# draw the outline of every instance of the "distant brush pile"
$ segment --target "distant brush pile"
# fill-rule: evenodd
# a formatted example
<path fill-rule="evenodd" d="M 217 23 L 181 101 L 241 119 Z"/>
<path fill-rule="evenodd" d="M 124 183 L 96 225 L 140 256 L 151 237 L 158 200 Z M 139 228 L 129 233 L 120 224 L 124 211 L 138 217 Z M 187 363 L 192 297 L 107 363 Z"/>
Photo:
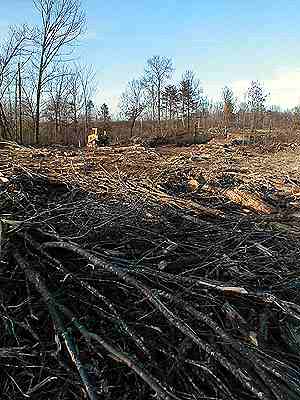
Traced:
<path fill-rule="evenodd" d="M 190 400 L 194 399 L 295 400 L 300 398 L 300 301 L 299 294 L 300 240 L 284 231 L 272 230 L 265 220 L 238 211 L 230 212 L 225 207 L 222 213 L 199 205 L 196 216 L 194 203 L 182 200 L 173 204 L 167 196 L 163 198 L 142 190 L 129 190 L 126 196 L 101 198 L 67 182 L 50 180 L 39 174 L 24 171 L 0 183 L 1 254 L 0 271 L 1 292 L 0 325 L 0 390 L 2 399 L 103 399 L 108 400 L 159 399 Z"/>

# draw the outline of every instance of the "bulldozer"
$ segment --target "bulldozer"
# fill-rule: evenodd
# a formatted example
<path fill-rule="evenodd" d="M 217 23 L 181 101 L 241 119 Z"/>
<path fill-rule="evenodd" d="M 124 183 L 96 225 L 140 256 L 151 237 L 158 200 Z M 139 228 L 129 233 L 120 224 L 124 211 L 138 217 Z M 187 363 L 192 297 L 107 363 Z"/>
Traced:
<path fill-rule="evenodd" d="M 104 129 L 102 133 L 98 133 L 98 128 L 92 128 L 87 138 L 87 145 L 88 147 L 105 146 L 109 146 L 111 143 L 111 138 L 107 133 Z"/>

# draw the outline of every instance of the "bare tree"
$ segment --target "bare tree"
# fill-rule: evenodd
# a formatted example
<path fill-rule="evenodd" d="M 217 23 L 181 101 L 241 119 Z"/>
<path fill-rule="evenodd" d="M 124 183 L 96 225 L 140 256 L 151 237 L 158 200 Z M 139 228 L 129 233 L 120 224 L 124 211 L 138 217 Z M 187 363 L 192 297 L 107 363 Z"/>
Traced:
<path fill-rule="evenodd" d="M 41 27 L 37 27 L 34 41 L 36 61 L 33 64 L 37 70 L 36 105 L 35 126 L 35 138 L 37 143 L 39 143 L 40 137 L 40 114 L 41 98 L 43 90 L 46 84 L 50 80 L 53 75 L 50 71 L 49 67 L 56 58 L 61 55 L 61 51 L 64 46 L 72 44 L 77 37 L 82 33 L 85 26 L 85 17 L 81 9 L 79 0 L 34 0 L 34 4 L 41 17 L 42 22 Z"/>
<path fill-rule="evenodd" d="M 121 95 L 119 108 L 120 107 L 122 115 L 123 115 L 131 122 L 130 129 L 130 137 L 134 136 L 133 135 L 133 131 L 137 118 L 140 117 L 144 110 L 146 105 L 145 100 L 144 94 L 144 90 L 143 81 L 135 79 L 129 82 L 123 94 Z"/>
<path fill-rule="evenodd" d="M 143 84 L 151 91 L 152 95 L 156 97 L 157 103 L 157 114 L 158 126 L 161 127 L 161 102 L 162 92 L 167 81 L 171 76 L 173 69 L 172 60 L 169 58 L 158 56 L 154 56 L 147 60 L 145 69 L 144 74 Z"/>
<path fill-rule="evenodd" d="M 54 122 L 55 126 L 55 134 L 54 136 L 55 140 L 60 139 L 61 141 L 62 117 L 63 113 L 67 114 L 66 109 L 68 105 L 68 101 L 70 96 L 70 80 L 72 73 L 70 69 L 65 66 L 63 66 L 58 69 L 57 73 L 57 77 L 49 82 L 48 88 L 48 99 L 47 112 L 49 116 L 53 115 Z"/>
<path fill-rule="evenodd" d="M 145 114 L 147 115 L 147 119 L 152 121 L 152 122 L 156 120 L 157 99 L 156 92 L 154 84 L 146 83 L 145 79 L 143 77 L 142 82 L 142 83 L 144 87 L 145 109 Z M 154 131 L 154 127 L 152 123 L 151 129 L 152 127 L 152 132 Z"/>
<path fill-rule="evenodd" d="M 79 67 L 79 73 L 82 89 L 83 100 L 84 114 L 84 127 L 86 133 L 89 129 L 89 117 L 91 105 L 92 98 L 96 90 L 96 82 L 95 80 L 96 74 L 93 66 L 89 65 Z"/>
<path fill-rule="evenodd" d="M 25 142 L 25 135 L 26 137 L 26 141 L 31 143 L 35 141 L 34 135 L 35 119 L 36 110 L 35 106 L 36 106 L 35 102 L 36 98 L 36 81 L 34 72 L 31 68 L 27 68 L 24 72 L 22 78 L 21 86 L 22 108 L 22 121 L 23 139 Z"/>
<path fill-rule="evenodd" d="M 69 82 L 70 90 L 70 98 L 69 102 L 70 114 L 71 124 L 73 127 L 73 131 L 75 135 L 76 141 L 81 139 L 78 135 L 78 125 L 80 114 L 84 107 L 84 104 L 80 72 L 78 65 L 75 65 Z"/>
<path fill-rule="evenodd" d="M 27 43 L 27 39 L 29 35 L 29 30 L 25 25 L 20 28 L 12 27 L 9 30 L 8 38 L 5 40 L 0 49 L 0 134 L 7 138 L 11 136 L 11 131 L 8 119 L 7 118 L 3 102 L 4 97 L 11 84 L 15 82 L 18 72 L 18 62 L 24 54 Z M 25 59 L 20 66 L 20 69 L 26 61 Z"/>
<path fill-rule="evenodd" d="M 17 117 L 17 113 L 19 113 L 19 138 L 21 145 L 23 142 L 23 136 L 22 117 L 22 86 L 21 69 L 21 65 L 19 61 L 18 66 L 18 76 L 16 81 L 17 83 L 16 92 L 17 94 L 16 95 L 18 99 L 19 110 L 17 111 L 16 112 L 16 119 Z M 17 109 L 17 104 L 16 107 Z"/>

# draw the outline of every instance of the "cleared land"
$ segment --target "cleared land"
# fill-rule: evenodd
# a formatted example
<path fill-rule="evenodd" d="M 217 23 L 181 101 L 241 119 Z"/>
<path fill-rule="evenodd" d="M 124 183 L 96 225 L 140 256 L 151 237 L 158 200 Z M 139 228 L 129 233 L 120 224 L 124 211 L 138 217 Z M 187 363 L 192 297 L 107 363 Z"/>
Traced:
<path fill-rule="evenodd" d="M 155 393 L 159 399 L 298 399 L 300 395 L 299 348 L 300 310 L 299 289 L 300 247 L 299 229 L 300 207 L 300 148 L 296 145 L 243 146 L 214 138 L 210 143 L 186 148 L 161 147 L 154 149 L 139 146 L 73 150 L 60 147 L 37 148 L 21 147 L 11 143 L 0 143 L 1 295 L 1 313 L 0 366 L 7 372 L 0 377 L 0 386 L 6 398 L 59 399 L 151 399 Z"/>
<path fill-rule="evenodd" d="M 281 213 L 283 217 L 294 213 L 299 208 L 300 188 L 299 176 L 300 168 L 300 148 L 297 144 L 251 145 L 231 145 L 229 140 L 213 140 L 207 144 L 183 147 L 162 146 L 154 149 L 141 146 L 117 147 L 109 147 L 90 149 L 69 149 L 62 147 L 33 148 L 2 143 L 0 172 L 7 178 L 15 174 L 32 172 L 46 176 L 55 181 L 67 184 L 77 185 L 83 189 L 102 195 L 124 195 L 128 192 L 135 192 L 159 197 L 181 203 L 185 200 L 191 200 L 200 203 L 208 208 L 217 209 L 216 198 L 223 204 L 225 200 L 241 206 L 246 211 L 251 210 L 261 214 L 276 214 Z"/>

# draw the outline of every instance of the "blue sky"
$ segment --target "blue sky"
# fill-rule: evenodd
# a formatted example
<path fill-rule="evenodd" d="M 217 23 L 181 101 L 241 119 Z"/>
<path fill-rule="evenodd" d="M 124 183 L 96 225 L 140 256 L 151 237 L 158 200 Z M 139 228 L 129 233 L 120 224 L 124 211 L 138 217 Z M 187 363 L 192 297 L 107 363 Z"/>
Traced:
<path fill-rule="evenodd" d="M 218 99 L 223 85 L 232 86 L 237 96 L 241 98 L 247 87 L 250 80 L 261 80 L 271 94 L 269 103 L 275 103 L 285 107 L 300 104 L 300 56 L 299 52 L 300 36 L 300 1 L 284 0 L 271 1 L 223 0 L 199 1 L 193 0 L 180 1 L 170 0 L 111 0 L 107 1 L 91 0 L 82 0 L 82 5 L 86 12 L 88 24 L 86 33 L 77 49 L 77 53 L 85 63 L 93 64 L 96 68 L 99 88 L 96 98 L 98 103 L 107 102 L 115 111 L 119 96 L 128 81 L 142 73 L 147 58 L 155 54 L 172 57 L 176 70 L 173 78 L 177 80 L 186 69 L 194 70 L 201 82 L 205 92 L 209 98 Z M 25 22 L 30 23 L 38 19 L 32 5 L 32 0 L 0 0 L 0 34 L 5 32 L 7 25 Z"/>

